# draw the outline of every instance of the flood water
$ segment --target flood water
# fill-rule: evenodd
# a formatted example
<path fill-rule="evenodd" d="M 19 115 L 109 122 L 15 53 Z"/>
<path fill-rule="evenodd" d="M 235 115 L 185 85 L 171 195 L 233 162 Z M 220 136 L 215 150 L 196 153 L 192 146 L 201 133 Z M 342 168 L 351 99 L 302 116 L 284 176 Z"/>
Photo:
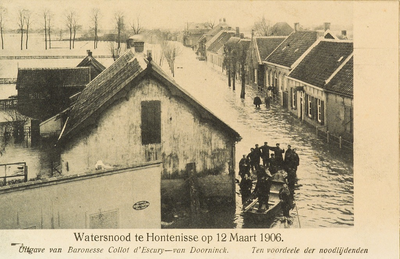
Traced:
<path fill-rule="evenodd" d="M 264 104 L 259 108 L 254 108 L 253 99 L 256 95 L 265 96 L 257 90 L 247 86 L 245 100 L 240 99 L 240 81 L 236 81 L 236 92 L 228 87 L 226 76 L 203 61 L 196 60 L 192 50 L 184 49 L 182 55 L 177 58 L 177 66 L 182 67 L 176 70 L 175 80 L 193 96 L 220 118 L 229 124 L 243 137 L 236 147 L 236 162 L 238 163 L 243 154 L 248 154 L 251 148 L 256 144 L 263 145 L 264 141 L 273 146 L 279 142 L 281 147 L 286 149 L 288 143 L 295 148 L 300 157 L 300 165 L 297 172 L 300 187 L 295 192 L 295 201 L 298 207 L 291 211 L 292 220 L 296 223 L 293 227 L 309 228 L 330 227 L 344 227 L 353 226 L 354 222 L 353 193 L 353 156 L 352 151 L 330 146 L 316 136 L 315 130 L 291 115 L 277 103 L 273 103 L 268 110 Z M 220 228 L 246 228 L 269 227 L 269 224 L 255 225 L 245 221 L 241 212 L 241 199 L 239 195 L 239 188 L 237 185 L 236 210 L 217 212 L 210 211 L 197 227 Z"/>

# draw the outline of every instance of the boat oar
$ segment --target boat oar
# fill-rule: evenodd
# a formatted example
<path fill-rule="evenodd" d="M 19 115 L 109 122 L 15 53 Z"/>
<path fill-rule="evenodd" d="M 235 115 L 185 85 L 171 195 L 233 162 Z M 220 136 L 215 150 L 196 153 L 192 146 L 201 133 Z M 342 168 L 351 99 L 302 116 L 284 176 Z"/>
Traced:
<path fill-rule="evenodd" d="M 258 200 L 258 198 L 255 199 L 247 206 L 243 209 L 243 212 L 246 212 L 256 204 Z"/>

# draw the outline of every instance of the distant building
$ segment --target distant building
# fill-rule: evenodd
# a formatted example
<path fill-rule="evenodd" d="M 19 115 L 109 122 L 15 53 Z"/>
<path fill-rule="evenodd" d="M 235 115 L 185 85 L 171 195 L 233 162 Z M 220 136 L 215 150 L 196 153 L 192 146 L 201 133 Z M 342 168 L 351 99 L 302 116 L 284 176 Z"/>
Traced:
<path fill-rule="evenodd" d="M 294 30 L 288 23 L 284 22 L 278 22 L 272 26 L 270 36 L 287 36 L 291 34 Z"/>
<path fill-rule="evenodd" d="M 235 31 L 228 31 L 222 30 L 224 31 L 221 31 L 206 43 L 207 55 L 207 63 L 211 65 L 213 67 L 221 71 L 222 71 L 223 67 L 224 55 L 224 44 L 228 42 L 228 40 L 236 34 Z"/>
<path fill-rule="evenodd" d="M 296 65 L 298 60 L 301 60 L 302 55 L 318 40 L 318 33 L 314 31 L 298 31 L 299 25 L 297 22 L 295 25 L 295 31 L 291 34 L 263 61 L 266 66 L 266 84 L 273 89 L 274 95 L 280 99 L 280 104 L 286 108 L 288 105 L 287 76 Z"/>
<path fill-rule="evenodd" d="M 92 52 L 89 50 L 87 50 L 87 54 L 89 54 L 76 66 L 79 67 L 90 67 L 91 79 L 92 80 L 105 69 L 105 66 L 103 65 L 93 57 Z"/>
<path fill-rule="evenodd" d="M 194 48 L 197 44 L 200 38 L 209 31 L 212 29 L 205 23 L 195 23 L 191 22 L 186 24 L 186 27 L 183 33 L 183 45 L 188 47 L 192 47 Z"/>
<path fill-rule="evenodd" d="M 18 111 L 24 115 L 41 121 L 49 118 L 53 116 L 69 106 L 70 102 L 69 97 L 83 90 L 86 84 L 90 82 L 91 78 L 91 71 L 89 67 L 79 67 L 75 68 L 19 68 L 16 87 L 18 91 Z"/>
<path fill-rule="evenodd" d="M 249 82 L 257 85 L 259 89 L 265 89 L 268 87 L 266 78 L 265 74 L 266 70 L 266 66 L 264 62 L 263 62 L 267 56 L 273 52 L 276 48 L 286 37 L 282 36 L 265 36 L 263 37 L 253 37 L 249 48 L 249 52 L 247 58 L 248 72 L 248 76 Z"/>
<path fill-rule="evenodd" d="M 314 126 L 331 131 L 331 127 L 336 132 L 345 132 L 344 128 L 339 127 L 340 124 L 349 124 L 352 119 L 351 113 L 352 107 L 352 67 L 353 43 L 348 41 L 334 40 L 319 40 L 309 51 L 301 61 L 288 76 L 289 106 L 290 111 L 303 120 Z M 344 116 L 344 110 L 348 110 L 346 116 Z M 336 113 L 341 111 L 343 111 L 342 115 Z M 327 104 L 328 99 L 330 104 Z"/>
<path fill-rule="evenodd" d="M 231 26 L 227 24 L 225 18 L 221 19 L 220 18 L 219 24 L 216 25 L 210 30 L 206 33 L 201 36 L 198 41 L 195 45 L 196 52 L 198 56 L 205 59 L 207 56 L 207 42 L 211 40 L 212 38 L 223 30 L 231 30 L 232 28 Z"/>

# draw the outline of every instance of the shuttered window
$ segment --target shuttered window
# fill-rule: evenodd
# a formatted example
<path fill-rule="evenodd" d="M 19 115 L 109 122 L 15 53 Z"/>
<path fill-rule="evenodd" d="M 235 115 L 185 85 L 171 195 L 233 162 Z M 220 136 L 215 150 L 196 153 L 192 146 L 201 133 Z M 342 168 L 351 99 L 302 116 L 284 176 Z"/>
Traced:
<path fill-rule="evenodd" d="M 161 143 L 161 105 L 160 101 L 143 101 L 141 104 L 141 118 L 142 126 L 141 124 L 142 136 L 142 145 L 150 144 Z"/>

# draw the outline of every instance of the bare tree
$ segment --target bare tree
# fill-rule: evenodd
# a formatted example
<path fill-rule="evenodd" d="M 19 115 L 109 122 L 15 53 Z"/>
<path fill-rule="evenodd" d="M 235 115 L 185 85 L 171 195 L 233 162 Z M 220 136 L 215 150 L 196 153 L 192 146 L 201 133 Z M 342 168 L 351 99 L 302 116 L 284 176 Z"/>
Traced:
<path fill-rule="evenodd" d="M 98 28 L 100 16 L 100 10 L 99 8 L 95 8 L 93 9 L 92 10 L 92 14 L 91 18 L 94 25 L 93 29 L 94 31 L 94 42 L 93 40 L 94 45 L 94 49 L 96 49 L 98 44 Z"/>
<path fill-rule="evenodd" d="M 28 10 L 26 10 L 25 15 L 26 32 L 26 49 L 28 49 L 28 44 L 29 32 L 29 28 L 31 24 L 31 12 Z"/>
<path fill-rule="evenodd" d="M 117 48 L 116 49 L 115 42 L 111 41 L 109 45 L 110 52 L 112 56 L 114 61 L 117 59 L 118 59 L 118 58 L 120 54 L 120 50 L 121 49 Z"/>
<path fill-rule="evenodd" d="M 72 49 L 72 39 L 73 29 L 75 17 L 75 12 L 71 10 L 67 13 L 66 17 L 66 21 L 67 27 L 69 31 L 69 48 Z"/>
<path fill-rule="evenodd" d="M 80 28 L 80 25 L 78 25 L 77 18 L 75 14 L 72 25 L 73 31 L 73 35 L 72 48 L 74 48 L 75 38 L 76 40 L 76 34 L 77 30 L 81 29 Z"/>
<path fill-rule="evenodd" d="M 48 33 L 48 44 L 50 50 L 51 48 L 51 27 L 52 29 L 51 24 L 51 22 L 53 15 L 52 13 L 49 13 L 48 18 L 48 31 L 47 29 Z"/>
<path fill-rule="evenodd" d="M 270 21 L 265 19 L 264 15 L 262 18 L 255 22 L 253 28 L 255 35 L 260 36 L 270 36 L 271 34 L 271 30 L 272 26 Z"/>
<path fill-rule="evenodd" d="M 136 22 L 135 24 L 135 21 L 132 21 L 131 26 L 132 30 L 134 35 L 139 34 L 143 31 L 143 27 L 141 26 L 139 17 L 137 17 Z"/>
<path fill-rule="evenodd" d="M 4 48 L 4 42 L 3 33 L 5 22 L 5 18 L 7 11 L 7 9 L 3 7 L 0 6 L 0 29 L 1 45 L 3 50 Z"/>
<path fill-rule="evenodd" d="M 21 34 L 21 43 L 20 47 L 22 51 L 23 49 L 23 37 L 24 33 L 25 19 L 25 14 L 24 16 L 25 10 L 19 10 L 18 13 L 18 29 Z"/>
<path fill-rule="evenodd" d="M 44 32 L 45 40 L 44 38 L 45 42 L 45 49 L 46 51 L 48 47 L 47 40 L 47 20 L 49 15 L 49 11 L 50 10 L 46 9 L 43 11 L 44 25 Z"/>
<path fill-rule="evenodd" d="M 117 48 L 120 49 L 121 39 L 121 34 L 123 31 L 125 26 L 124 21 L 124 15 L 121 11 L 117 11 L 119 12 L 116 12 L 114 17 L 115 17 L 117 33 Z"/>
<path fill-rule="evenodd" d="M 207 28 L 212 29 L 215 27 L 215 20 L 210 20 L 206 22 L 205 25 Z"/>
<path fill-rule="evenodd" d="M 174 78 L 174 72 L 175 61 L 176 57 L 180 55 L 182 52 L 182 50 L 179 45 L 175 42 L 162 41 L 160 45 L 164 56 L 167 61 L 173 76 Z"/>

